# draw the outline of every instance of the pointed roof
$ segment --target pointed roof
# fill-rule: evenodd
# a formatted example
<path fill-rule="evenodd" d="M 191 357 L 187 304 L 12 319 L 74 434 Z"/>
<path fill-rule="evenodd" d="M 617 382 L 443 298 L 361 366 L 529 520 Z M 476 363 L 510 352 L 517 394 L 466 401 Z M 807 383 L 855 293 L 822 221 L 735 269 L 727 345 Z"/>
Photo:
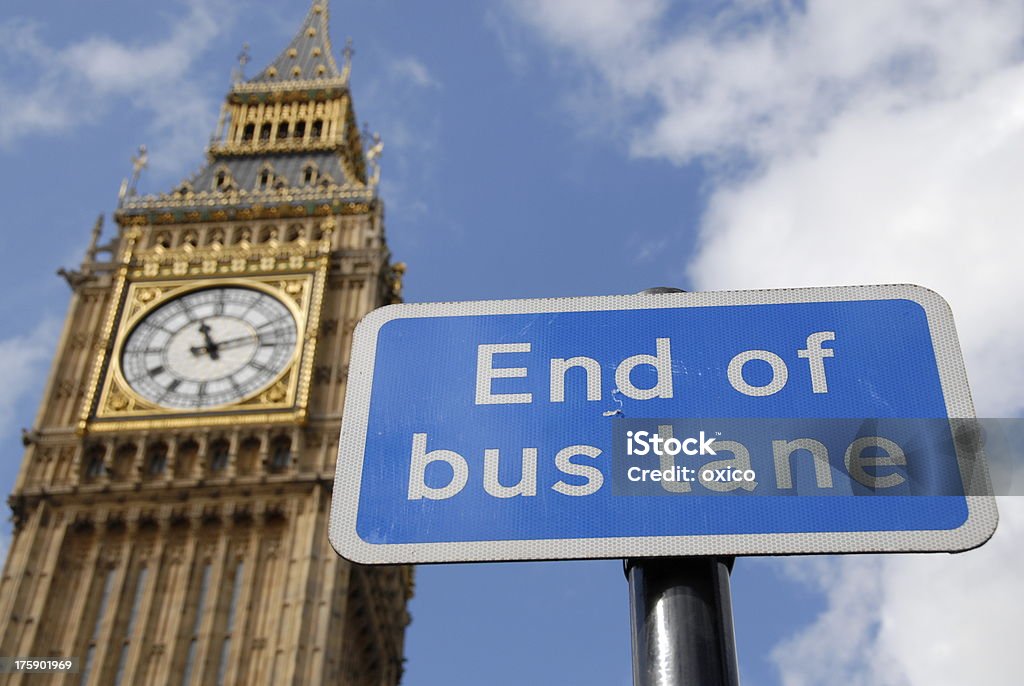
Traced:
<path fill-rule="evenodd" d="M 333 56 L 328 29 L 329 0 L 314 0 L 304 21 L 288 46 L 258 75 L 247 82 L 249 84 L 280 84 L 292 81 L 328 81 L 344 79 L 346 75 L 340 70 Z"/>
<path fill-rule="evenodd" d="M 327 203 L 337 211 L 344 205 L 373 203 L 377 196 L 377 177 L 367 178 L 367 161 L 348 90 L 351 48 L 346 46 L 342 68 L 335 62 L 328 33 L 328 0 L 315 0 L 291 43 L 255 78 L 234 83 L 226 98 L 229 107 L 251 107 L 254 102 L 274 101 L 283 94 L 286 102 L 336 100 L 342 105 L 332 116 L 336 130 L 330 137 L 317 135 L 307 140 L 299 136 L 270 140 L 227 141 L 221 124 L 207 151 L 207 161 L 199 170 L 168 193 L 140 196 L 130 194 L 123 198 L 116 215 L 120 223 L 142 217 L 159 223 L 267 216 L 311 216 Z"/>

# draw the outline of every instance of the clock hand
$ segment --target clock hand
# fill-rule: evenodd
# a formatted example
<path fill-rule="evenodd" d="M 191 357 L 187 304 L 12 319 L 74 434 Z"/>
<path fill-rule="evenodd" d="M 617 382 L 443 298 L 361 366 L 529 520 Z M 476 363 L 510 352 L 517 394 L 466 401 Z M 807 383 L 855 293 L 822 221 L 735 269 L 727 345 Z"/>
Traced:
<path fill-rule="evenodd" d="M 250 335 L 243 336 L 225 340 L 217 343 L 217 349 L 222 350 L 241 346 L 252 342 L 254 336 Z"/>
<path fill-rule="evenodd" d="M 213 341 L 210 335 L 211 329 L 203 320 L 200 320 L 199 332 L 203 335 L 205 344 L 205 352 L 208 353 L 211 359 L 215 360 L 219 359 L 218 345 Z"/>
<path fill-rule="evenodd" d="M 232 348 L 239 347 L 253 342 L 253 337 L 251 334 L 245 336 L 229 339 L 215 343 L 215 348 L 217 352 Z M 193 346 L 189 348 L 193 355 L 205 354 L 209 350 L 207 346 Z"/>

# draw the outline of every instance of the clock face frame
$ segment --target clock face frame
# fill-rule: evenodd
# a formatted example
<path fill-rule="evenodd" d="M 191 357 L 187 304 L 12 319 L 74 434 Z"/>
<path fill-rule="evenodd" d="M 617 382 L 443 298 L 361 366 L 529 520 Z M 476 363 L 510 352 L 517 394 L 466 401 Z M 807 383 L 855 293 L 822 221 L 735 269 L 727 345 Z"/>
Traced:
<path fill-rule="evenodd" d="M 120 372 L 130 389 L 144 400 L 161 407 L 174 410 L 205 410 L 237 404 L 270 387 L 288 369 L 298 353 L 298 328 L 296 312 L 283 301 L 265 290 L 247 285 L 225 284 L 205 286 L 176 295 L 159 303 L 142 314 L 129 331 L 119 351 Z"/>

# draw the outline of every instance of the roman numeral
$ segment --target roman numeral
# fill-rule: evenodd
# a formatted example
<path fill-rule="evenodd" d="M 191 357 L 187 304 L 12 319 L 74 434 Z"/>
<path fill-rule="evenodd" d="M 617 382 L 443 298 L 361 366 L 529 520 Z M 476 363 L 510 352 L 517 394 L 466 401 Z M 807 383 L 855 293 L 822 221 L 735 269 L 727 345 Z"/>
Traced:
<path fill-rule="evenodd" d="M 292 333 L 292 329 L 287 328 L 261 332 L 258 336 L 262 346 L 287 344 L 290 342 L 287 337 Z"/>
<path fill-rule="evenodd" d="M 161 401 L 169 395 L 173 393 L 180 384 L 180 379 L 173 379 L 163 391 L 160 395 L 159 400 Z"/>
<path fill-rule="evenodd" d="M 278 322 L 286 319 L 288 315 L 284 315 L 264 323 L 257 327 L 256 326 L 257 330 L 261 330 Z"/>
<path fill-rule="evenodd" d="M 163 351 L 159 348 L 136 348 L 132 349 L 126 349 L 126 354 L 135 356 L 149 354 L 161 353 Z"/>
<path fill-rule="evenodd" d="M 187 303 L 186 299 L 182 299 L 178 301 L 181 309 L 189 321 L 190 322 L 196 321 L 196 317 L 194 316 L 193 312 Z"/>
<path fill-rule="evenodd" d="M 151 376 L 156 376 L 164 371 L 164 366 L 160 365 L 146 371 Z"/>

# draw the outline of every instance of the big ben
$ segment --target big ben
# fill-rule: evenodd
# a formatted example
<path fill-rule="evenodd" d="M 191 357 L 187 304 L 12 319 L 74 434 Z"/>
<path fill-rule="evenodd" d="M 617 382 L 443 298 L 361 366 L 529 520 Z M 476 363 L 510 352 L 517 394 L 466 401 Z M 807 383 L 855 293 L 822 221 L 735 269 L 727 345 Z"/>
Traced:
<path fill-rule="evenodd" d="M 131 181 L 122 186 L 113 239 L 101 244 L 98 227 L 81 267 L 65 274 L 72 290 L 70 306 L 35 425 L 25 436 L 25 455 L 10 502 L 16 529 L 0 583 L 0 655 L 77 657 L 77 674 L 0 675 L 10 684 L 396 684 L 401 676 L 406 604 L 413 585 L 409 567 L 364 568 L 338 558 L 328 543 L 327 528 L 352 329 L 367 311 L 400 299 L 403 265 L 392 263 L 385 239 L 383 203 L 378 196 L 380 141 L 360 133 L 349 88 L 350 48 L 337 61 L 329 38 L 327 0 L 316 0 L 289 45 L 253 79 L 237 78 L 227 95 L 203 169 L 166 193 L 138 196 Z"/>

